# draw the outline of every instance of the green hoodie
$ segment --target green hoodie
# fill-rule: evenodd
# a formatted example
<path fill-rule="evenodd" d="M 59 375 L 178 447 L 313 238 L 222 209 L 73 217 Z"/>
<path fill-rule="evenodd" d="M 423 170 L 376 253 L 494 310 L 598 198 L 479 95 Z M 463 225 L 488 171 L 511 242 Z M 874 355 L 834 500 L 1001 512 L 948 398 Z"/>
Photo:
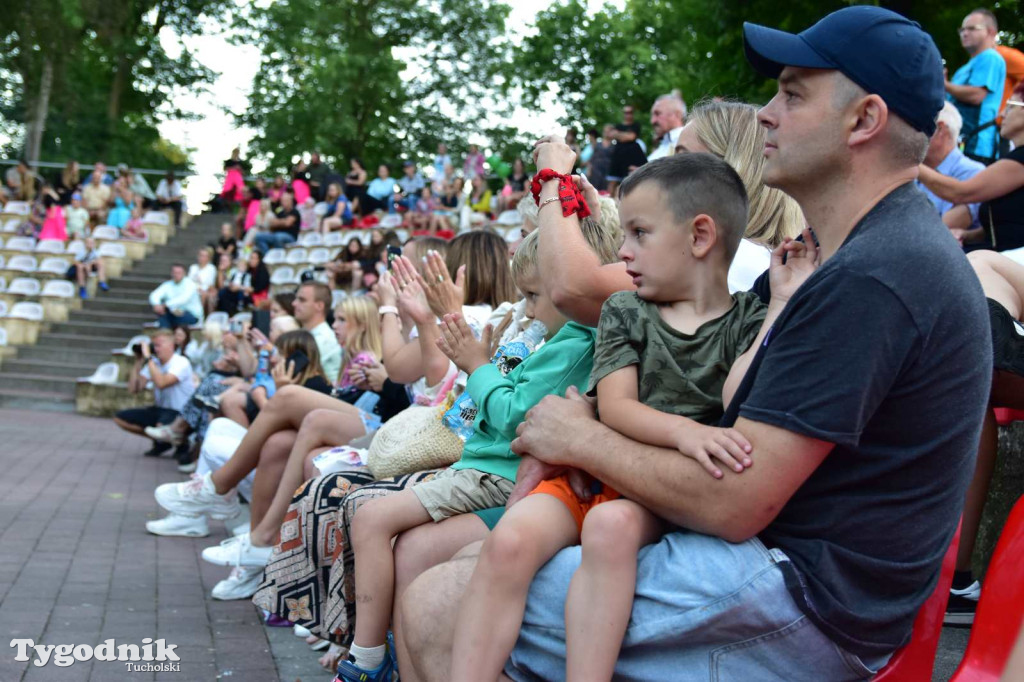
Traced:
<path fill-rule="evenodd" d="M 570 386 L 576 386 L 581 392 L 586 389 L 593 363 L 596 330 L 568 321 L 553 337 L 504 377 L 494 364 L 482 365 L 469 377 L 466 389 L 478 407 L 473 434 L 466 443 L 460 460 L 452 466 L 456 469 L 474 469 L 515 481 L 520 458 L 510 450 L 510 443 L 516 436 L 516 430 L 528 411 L 548 395 L 563 396 Z"/>

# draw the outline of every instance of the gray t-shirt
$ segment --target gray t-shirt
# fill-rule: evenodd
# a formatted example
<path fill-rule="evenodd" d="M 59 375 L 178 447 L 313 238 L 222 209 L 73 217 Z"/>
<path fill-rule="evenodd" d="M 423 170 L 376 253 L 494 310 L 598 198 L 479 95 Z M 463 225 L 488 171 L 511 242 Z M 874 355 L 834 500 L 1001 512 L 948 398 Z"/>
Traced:
<path fill-rule="evenodd" d="M 724 382 L 736 357 L 745 352 L 756 337 L 765 316 L 766 308 L 754 293 L 740 292 L 734 295 L 734 305 L 727 313 L 702 325 L 692 334 L 685 334 L 671 327 L 660 316 L 657 304 L 640 299 L 635 292 L 618 292 L 609 297 L 603 305 L 599 322 L 594 361 L 588 392 L 594 394 L 597 383 L 612 372 L 631 365 L 637 365 L 639 402 L 658 411 L 684 416 L 704 424 L 717 424 L 723 413 L 721 394 Z"/>
<path fill-rule="evenodd" d="M 836 445 L 759 536 L 767 547 L 781 549 L 792 561 L 781 563 L 790 593 L 803 612 L 830 638 L 858 656 L 888 655 L 909 640 L 915 615 L 936 586 L 943 557 L 955 531 L 973 470 L 994 365 L 986 302 L 977 277 L 926 197 L 909 182 L 887 195 L 863 217 L 834 256 L 813 274 L 793 296 L 761 345 L 721 424 L 732 427 L 738 415 Z"/>

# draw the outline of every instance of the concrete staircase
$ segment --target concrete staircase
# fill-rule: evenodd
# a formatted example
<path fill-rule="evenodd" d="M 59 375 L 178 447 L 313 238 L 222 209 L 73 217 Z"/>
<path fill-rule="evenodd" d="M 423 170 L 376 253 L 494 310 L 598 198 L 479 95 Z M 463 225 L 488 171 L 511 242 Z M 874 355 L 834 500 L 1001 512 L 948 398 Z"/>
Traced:
<path fill-rule="evenodd" d="M 0 408 L 38 409 L 67 412 L 75 410 L 76 378 L 91 375 L 99 363 L 111 360 L 111 350 L 122 346 L 134 335 L 142 333 L 142 324 L 154 319 L 146 297 L 160 283 L 169 278 L 171 265 L 178 261 L 188 266 L 195 261 L 195 254 L 201 246 L 216 242 L 219 237 L 219 226 L 227 216 L 207 214 L 192 220 L 186 229 L 179 229 L 166 245 L 159 246 L 145 259 L 138 262 L 121 277 L 110 281 L 110 292 L 97 291 L 96 296 L 84 301 L 81 310 L 72 310 L 67 322 L 50 324 L 40 335 L 36 345 L 19 347 L 15 356 L 5 358 L 0 369 Z"/>

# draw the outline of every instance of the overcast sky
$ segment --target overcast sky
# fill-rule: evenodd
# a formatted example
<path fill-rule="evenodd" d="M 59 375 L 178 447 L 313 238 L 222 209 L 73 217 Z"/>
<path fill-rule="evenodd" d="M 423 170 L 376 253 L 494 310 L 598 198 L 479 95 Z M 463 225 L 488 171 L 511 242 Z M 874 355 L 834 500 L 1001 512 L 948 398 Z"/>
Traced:
<path fill-rule="evenodd" d="M 222 161 L 229 156 L 232 147 L 241 146 L 244 156 L 248 156 L 246 147 L 253 134 L 253 130 L 237 127 L 230 115 L 221 109 L 226 107 L 235 112 L 244 111 L 252 81 L 259 67 L 259 49 L 250 45 L 240 46 L 229 44 L 224 33 L 212 33 L 217 29 L 211 27 L 211 32 L 201 36 L 186 38 L 185 43 L 200 62 L 219 74 L 209 93 L 199 94 L 183 92 L 177 94 L 176 102 L 179 106 L 200 116 L 200 121 L 166 121 L 160 125 L 161 135 L 171 142 L 194 150 L 191 157 L 196 176 L 189 179 L 187 194 L 190 212 L 197 213 L 202 210 L 202 203 L 220 188 Z M 511 119 L 512 124 L 523 130 L 543 135 L 558 130 L 557 118 L 565 111 L 553 102 L 539 112 L 518 111 Z M 532 27 L 537 12 L 550 5 L 550 0 L 515 0 L 507 25 L 514 27 Z M 177 37 L 167 29 L 161 36 L 165 49 L 172 55 L 176 55 L 180 49 Z M 588 0 L 593 12 L 604 3 L 599 0 Z M 254 171 L 261 172 L 259 165 L 254 165 Z M 615 0 L 613 4 L 621 4 L 622 0 Z"/>

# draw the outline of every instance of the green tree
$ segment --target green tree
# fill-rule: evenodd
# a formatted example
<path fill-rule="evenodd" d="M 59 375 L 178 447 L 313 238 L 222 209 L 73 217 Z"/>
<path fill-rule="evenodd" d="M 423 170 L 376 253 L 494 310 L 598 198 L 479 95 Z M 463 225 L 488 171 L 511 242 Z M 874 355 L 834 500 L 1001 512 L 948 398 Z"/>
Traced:
<path fill-rule="evenodd" d="M 317 0 L 282 0 L 264 7 L 253 7 L 241 26 L 244 40 L 259 44 L 262 55 L 261 68 L 254 82 L 248 110 L 237 117 L 239 122 L 258 130 L 252 144 L 256 156 L 265 158 L 271 169 L 286 170 L 295 155 L 317 148 L 333 163 L 343 168 L 348 156 L 359 156 L 368 164 L 410 158 L 424 163 L 440 142 L 446 142 L 455 154 L 462 152 L 461 142 L 475 129 L 505 48 L 503 33 L 508 7 L 498 2 L 481 2 L 394 0 L 321 2 Z"/>

